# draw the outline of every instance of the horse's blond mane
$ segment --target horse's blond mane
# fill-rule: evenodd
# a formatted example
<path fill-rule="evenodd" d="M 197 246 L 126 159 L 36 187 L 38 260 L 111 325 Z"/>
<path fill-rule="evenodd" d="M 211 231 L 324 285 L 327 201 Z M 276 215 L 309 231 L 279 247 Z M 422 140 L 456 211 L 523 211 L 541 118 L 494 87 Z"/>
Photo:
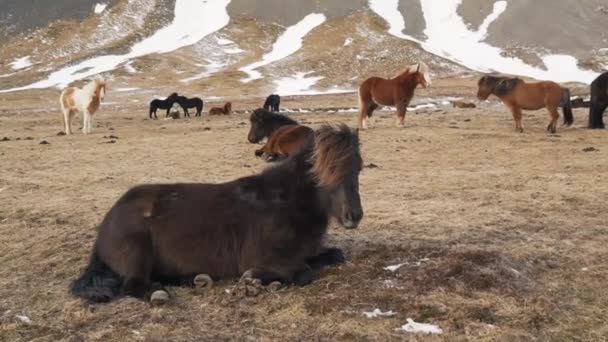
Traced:
<path fill-rule="evenodd" d="M 337 125 L 339 126 L 324 125 L 315 132 L 314 139 L 314 151 L 312 157 L 313 166 L 311 171 L 317 181 L 321 186 L 334 187 L 340 184 L 351 170 L 354 162 L 362 163 L 359 152 L 359 144 L 358 135 L 353 132 L 349 127 L 344 124 Z"/>
<path fill-rule="evenodd" d="M 428 74 L 429 69 L 427 65 L 423 62 L 419 62 L 419 63 L 406 66 L 405 68 L 401 70 L 395 75 L 392 77 L 397 77 L 405 73 L 414 73 L 418 70 L 419 72 L 424 74 Z M 419 65 L 420 67 L 419 71 L 418 69 Z"/>

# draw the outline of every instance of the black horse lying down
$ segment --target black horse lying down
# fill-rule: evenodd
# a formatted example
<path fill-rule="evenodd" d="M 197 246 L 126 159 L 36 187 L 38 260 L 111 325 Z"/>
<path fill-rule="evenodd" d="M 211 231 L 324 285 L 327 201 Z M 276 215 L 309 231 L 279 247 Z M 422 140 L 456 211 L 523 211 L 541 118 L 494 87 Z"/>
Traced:
<path fill-rule="evenodd" d="M 204 105 L 203 100 L 197 97 L 192 98 L 188 98 L 183 96 L 178 96 L 175 98 L 175 102 L 176 102 L 181 106 L 184 111 L 184 117 L 190 117 L 188 110 L 190 108 L 196 108 L 196 112 L 195 116 L 201 116 L 202 111 Z"/>
<path fill-rule="evenodd" d="M 274 112 L 278 112 L 279 111 L 280 101 L 280 96 L 276 94 L 273 94 L 268 96 L 263 106 L 264 109 L 268 111 Z"/>
<path fill-rule="evenodd" d="M 172 93 L 171 95 L 164 100 L 156 99 L 155 99 L 150 102 L 149 113 L 149 118 L 152 119 L 157 119 L 157 114 L 156 116 L 157 109 L 166 109 L 166 117 L 170 116 L 169 115 L 170 110 L 172 107 L 178 95 L 177 93 Z"/>
<path fill-rule="evenodd" d="M 276 281 L 301 285 L 309 284 L 313 279 L 315 269 L 344 261 L 342 250 L 335 248 L 325 248 L 323 244 L 330 218 L 335 218 L 345 228 L 356 228 L 363 216 L 360 200 L 358 178 L 362 166 L 358 135 L 344 125 L 337 127 L 323 126 L 311 136 L 305 148 L 282 163 L 259 174 L 220 184 L 156 184 L 137 186 L 122 196 L 106 215 L 100 226 L 90 262 L 82 275 L 72 283 L 70 291 L 74 295 L 94 302 L 104 302 L 121 295 L 149 298 L 151 292 L 167 284 L 191 284 L 197 274 L 206 274 L 215 279 L 233 278 L 245 274 L 266 284 Z"/>
<path fill-rule="evenodd" d="M 603 129 L 605 126 L 603 120 L 603 115 L 608 105 L 608 71 L 602 74 L 591 83 L 591 96 L 590 105 L 589 122 L 588 127 L 595 129 Z"/>

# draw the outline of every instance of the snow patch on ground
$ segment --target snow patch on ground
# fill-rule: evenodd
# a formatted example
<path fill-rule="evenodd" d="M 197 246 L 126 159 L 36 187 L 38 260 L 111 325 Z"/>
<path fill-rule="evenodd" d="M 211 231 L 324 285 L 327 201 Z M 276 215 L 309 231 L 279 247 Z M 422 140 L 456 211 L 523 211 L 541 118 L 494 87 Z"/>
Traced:
<path fill-rule="evenodd" d="M 30 60 L 30 56 L 24 56 L 26 57 L 19 58 L 10 63 L 11 66 L 13 70 L 19 70 L 27 68 L 31 66 L 32 66 L 32 62 Z"/>
<path fill-rule="evenodd" d="M 343 46 L 348 46 L 352 44 L 353 40 L 352 38 L 347 38 L 344 43 Z"/>
<path fill-rule="evenodd" d="M 295 95 L 313 95 L 328 94 L 349 93 L 354 91 L 343 89 L 335 88 L 323 91 L 318 91 L 310 89 L 319 81 L 324 78 L 322 76 L 306 77 L 313 72 L 298 72 L 293 76 L 280 78 L 274 81 L 277 86 L 274 92 L 282 96 Z"/>
<path fill-rule="evenodd" d="M 95 5 L 94 9 L 94 13 L 97 14 L 101 14 L 107 8 L 108 4 L 104 3 L 99 3 Z"/>
<path fill-rule="evenodd" d="M 414 322 L 411 318 L 407 318 L 408 323 L 395 330 L 398 331 L 403 331 L 413 333 L 437 334 L 442 334 L 443 330 L 437 326 L 432 324 L 420 323 Z"/>
<path fill-rule="evenodd" d="M 209 63 L 205 66 L 206 70 L 200 73 L 190 77 L 180 80 L 180 82 L 187 83 L 191 82 L 192 81 L 201 79 L 206 78 L 218 72 L 223 69 L 226 65 L 226 64 L 213 61 L 208 61 Z"/>
<path fill-rule="evenodd" d="M 471 30 L 457 13 L 457 9 L 463 0 L 421 0 L 421 5 L 426 25 L 424 32 L 427 38 L 423 42 L 402 33 L 406 26 L 403 17 L 398 9 L 398 0 L 370 0 L 369 4 L 371 9 L 389 23 L 389 33 L 397 37 L 420 43 L 422 48 L 429 52 L 447 59 L 471 69 L 482 72 L 499 72 L 561 82 L 575 81 L 589 84 L 598 74 L 592 71 L 582 69 L 578 67 L 576 58 L 566 55 L 546 55 L 541 57 L 547 69 L 547 71 L 527 64 L 519 58 L 505 57 L 501 55 L 502 50 L 484 42 L 490 26 L 507 8 L 508 2 L 503 0 L 495 2 L 492 13 L 487 16 L 477 31 Z"/>
<path fill-rule="evenodd" d="M 173 22 L 167 26 L 159 30 L 151 36 L 137 43 L 132 47 L 130 52 L 124 55 L 109 55 L 97 57 L 51 73 L 47 79 L 26 86 L 4 90 L 0 92 L 8 92 L 21 90 L 46 88 L 54 86 L 63 87 L 74 81 L 112 70 L 121 64 L 135 58 L 154 53 L 166 53 L 194 44 L 210 34 L 226 26 L 230 20 L 226 8 L 231 0 L 175 0 L 175 16 Z"/>
<path fill-rule="evenodd" d="M 401 263 L 401 264 L 392 265 L 382 268 L 385 270 L 387 270 L 393 272 L 397 271 L 400 268 L 405 265 L 406 265 L 405 263 Z"/>
<path fill-rule="evenodd" d="M 326 19 L 325 15 L 317 13 L 311 13 L 305 17 L 295 25 L 288 27 L 272 46 L 272 51 L 264 55 L 260 61 L 254 63 L 241 68 L 240 70 L 248 74 L 248 78 L 241 80 L 245 83 L 262 78 L 262 74 L 254 69 L 256 69 L 267 65 L 285 58 L 299 50 L 302 46 L 302 40 L 312 30 L 323 23 Z"/>
<path fill-rule="evenodd" d="M 365 317 L 370 319 L 374 318 L 383 317 L 389 317 L 394 316 L 397 314 L 396 313 L 392 311 L 388 311 L 384 312 L 377 308 L 370 312 L 363 312 L 363 314 Z"/>
<path fill-rule="evenodd" d="M 130 92 L 141 89 L 137 87 L 125 87 L 123 88 L 117 88 L 113 91 L 118 92 Z"/>

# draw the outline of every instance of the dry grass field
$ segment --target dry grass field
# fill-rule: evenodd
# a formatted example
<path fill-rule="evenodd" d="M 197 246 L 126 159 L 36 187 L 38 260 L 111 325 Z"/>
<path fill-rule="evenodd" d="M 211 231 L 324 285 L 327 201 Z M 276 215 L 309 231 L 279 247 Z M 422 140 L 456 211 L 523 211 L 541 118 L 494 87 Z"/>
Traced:
<path fill-rule="evenodd" d="M 392 112 L 378 112 L 375 127 L 361 133 L 364 164 L 360 186 L 365 216 L 358 230 L 348 231 L 334 224 L 329 230 L 328 242 L 346 250 L 347 264 L 323 270 L 309 287 L 286 289 L 249 298 L 237 298 L 228 293 L 234 281 L 221 282 L 205 295 L 186 288 L 171 288 L 172 302 L 161 308 L 128 297 L 104 305 L 88 305 L 69 296 L 66 288 L 87 264 L 97 225 L 115 200 L 134 184 L 158 182 L 221 182 L 258 172 L 268 165 L 252 155 L 256 146 L 245 141 L 249 126 L 247 114 L 174 120 L 147 120 L 146 94 L 130 98 L 110 92 L 91 135 L 56 136 L 61 129 L 56 91 L 0 95 L 0 141 L 0 165 L 0 341 L 299 341 L 482 340 L 599 341 L 608 339 L 608 204 L 608 132 L 586 130 L 586 110 L 575 110 L 575 125 L 550 136 L 544 131 L 549 116 L 542 111 L 524 114 L 524 134 L 515 133 L 510 113 L 497 102 L 485 103 L 475 109 L 454 109 L 448 106 L 407 114 L 406 128 L 396 129 Z M 356 113 L 336 112 L 331 108 L 356 106 L 355 94 L 290 98 L 283 101 L 286 108 L 310 108 L 290 115 L 313 128 L 325 122 L 345 122 L 354 126 Z M 438 325 L 445 334 L 429 337 L 396 330 L 409 319 Z M 472 88 L 450 87 L 448 82 L 433 93 L 419 92 L 419 97 L 472 94 Z M 236 110 L 253 110 L 263 99 L 233 100 Z M 397 312 L 393 317 L 368 319 L 362 313 L 376 309 Z M 394 264 L 405 264 L 393 273 L 382 268 Z"/>

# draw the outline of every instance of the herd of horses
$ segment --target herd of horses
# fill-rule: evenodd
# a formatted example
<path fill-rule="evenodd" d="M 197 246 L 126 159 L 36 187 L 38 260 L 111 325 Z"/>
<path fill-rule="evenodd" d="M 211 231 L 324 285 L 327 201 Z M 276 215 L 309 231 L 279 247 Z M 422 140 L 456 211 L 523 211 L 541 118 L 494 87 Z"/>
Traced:
<path fill-rule="evenodd" d="M 357 228 L 363 216 L 359 187 L 359 177 L 363 163 L 360 151 L 359 129 L 353 129 L 344 124 L 322 126 L 315 130 L 279 113 L 280 96 L 271 94 L 262 107 L 251 112 L 247 140 L 254 145 L 266 139 L 264 146 L 253 153 L 269 162 L 281 161 L 260 173 L 219 184 L 186 183 L 141 185 L 131 188 L 114 204 L 101 222 L 88 266 L 70 286 L 72 295 L 94 302 L 106 302 L 123 295 L 149 300 L 163 298 L 162 304 L 169 298 L 164 286 L 196 286 L 202 278 L 209 281 L 239 278 L 243 281 L 256 279 L 262 286 L 277 282 L 302 286 L 310 283 L 320 268 L 344 262 L 344 254 L 339 248 L 326 246 L 324 240 L 331 219 L 348 229 Z M 534 110 L 545 107 L 550 115 L 548 132 L 555 132 L 559 115 L 556 109 L 563 108 L 565 126 L 573 123 L 569 90 L 551 81 L 529 83 L 517 78 L 486 76 L 479 78 L 477 97 L 483 101 L 494 94 L 511 110 L 517 131 L 522 132 L 522 110 Z M 366 129 L 374 110 L 381 106 L 396 106 L 397 126 L 403 126 L 407 109 L 417 86 L 428 87 L 431 83 L 428 68 L 423 62 L 406 69 L 391 79 L 373 77 L 363 82 L 359 90 L 360 109 L 358 124 L 360 129 Z M 95 81 L 80 90 L 66 89 L 61 96 L 67 134 L 73 110 L 93 115 L 105 93 L 105 82 Z M 592 82 L 589 128 L 603 128 L 602 114 L 608 105 L 608 71 Z M 153 100 L 150 105 L 150 118 L 156 117 L 156 109 L 170 109 L 176 102 L 185 109 L 195 107 L 199 117 L 203 106 L 202 99 L 179 100 L 180 96 L 174 93 L 164 100 Z M 209 113 L 225 114 L 232 109 L 228 102 L 224 107 L 212 108 Z M 88 91 L 96 104 L 87 104 L 85 100 Z"/>

